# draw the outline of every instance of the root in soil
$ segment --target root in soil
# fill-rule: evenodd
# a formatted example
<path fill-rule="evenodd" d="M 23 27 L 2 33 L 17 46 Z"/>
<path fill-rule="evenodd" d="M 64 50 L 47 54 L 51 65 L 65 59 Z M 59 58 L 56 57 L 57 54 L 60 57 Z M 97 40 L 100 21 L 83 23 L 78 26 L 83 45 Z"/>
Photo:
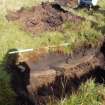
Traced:
<path fill-rule="evenodd" d="M 15 12 L 9 11 L 7 16 L 5 17 L 9 20 L 7 21 L 17 21 L 22 24 L 24 30 L 30 32 L 34 34 L 40 33 L 46 31 L 55 31 L 59 30 L 58 31 L 62 30 L 62 25 L 63 23 L 69 21 L 67 22 L 72 22 L 76 23 L 80 22 L 85 19 L 79 16 L 76 16 L 73 14 L 61 8 L 61 6 L 59 4 L 46 2 L 47 3 L 42 3 L 41 5 L 35 6 L 29 9 L 26 9 L 22 8 L 19 10 Z"/>

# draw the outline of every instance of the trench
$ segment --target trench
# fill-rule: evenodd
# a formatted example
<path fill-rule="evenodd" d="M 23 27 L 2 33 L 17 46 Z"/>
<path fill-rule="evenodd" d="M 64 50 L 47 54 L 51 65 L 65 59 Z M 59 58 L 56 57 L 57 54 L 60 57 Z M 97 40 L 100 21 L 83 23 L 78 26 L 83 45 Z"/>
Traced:
<path fill-rule="evenodd" d="M 77 92 L 82 83 L 84 83 L 89 79 L 95 79 L 95 82 L 99 84 L 105 84 L 105 42 L 102 43 L 104 44 L 100 44 L 98 48 L 93 48 L 89 45 L 83 46 L 74 51 L 74 55 L 70 56 L 72 55 L 67 56 L 67 55 L 61 52 L 57 53 L 55 52 L 51 52 L 47 54 L 42 52 L 40 56 L 39 52 L 38 55 L 33 52 L 25 55 L 24 57 L 28 58 L 28 60 L 16 63 L 17 59 L 19 56 L 15 54 L 16 55 L 9 55 L 7 61 L 6 66 L 8 70 L 11 75 L 11 86 L 16 94 L 16 105 L 45 105 L 50 101 L 55 101 L 60 99 L 66 96 L 70 96 L 72 93 Z M 39 56 L 39 58 L 35 57 Z"/>

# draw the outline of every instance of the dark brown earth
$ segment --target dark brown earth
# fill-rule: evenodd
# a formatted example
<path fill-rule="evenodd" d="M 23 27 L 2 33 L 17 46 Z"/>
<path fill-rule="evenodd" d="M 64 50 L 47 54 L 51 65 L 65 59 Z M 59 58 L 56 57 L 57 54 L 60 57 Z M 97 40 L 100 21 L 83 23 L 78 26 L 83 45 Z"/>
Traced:
<path fill-rule="evenodd" d="M 62 30 L 62 24 L 66 22 L 71 22 L 78 23 L 85 19 L 79 16 L 76 16 L 73 14 L 67 11 L 63 10 L 59 4 L 46 2 L 47 3 L 41 3 L 43 4 L 36 6 L 31 7 L 33 8 L 28 9 L 22 8 L 19 10 L 15 12 L 9 11 L 7 16 L 6 17 L 8 21 L 16 21 L 22 25 L 24 30 L 30 32 L 34 34 L 40 33 L 46 31 L 58 31 Z"/>
<path fill-rule="evenodd" d="M 78 46 L 73 52 L 73 54 L 65 54 L 63 50 L 62 49 L 58 50 L 50 51 L 40 48 L 42 49 L 37 50 L 37 52 L 32 52 L 25 54 L 19 55 L 17 54 L 8 56 L 9 63 L 8 61 L 7 64 L 8 70 L 12 70 L 10 71 L 11 75 L 11 84 L 13 88 L 17 95 L 17 99 L 18 103 L 16 104 L 20 105 L 26 103 L 29 105 L 46 105 L 46 103 L 52 100 L 54 101 L 61 98 L 71 94 L 72 92 L 76 92 L 81 84 L 91 78 L 94 78 L 97 83 L 105 83 L 105 43 L 101 40 L 97 46 L 98 47 L 94 47 L 90 44 L 83 44 L 82 46 Z M 18 60 L 16 59 L 19 58 Z"/>

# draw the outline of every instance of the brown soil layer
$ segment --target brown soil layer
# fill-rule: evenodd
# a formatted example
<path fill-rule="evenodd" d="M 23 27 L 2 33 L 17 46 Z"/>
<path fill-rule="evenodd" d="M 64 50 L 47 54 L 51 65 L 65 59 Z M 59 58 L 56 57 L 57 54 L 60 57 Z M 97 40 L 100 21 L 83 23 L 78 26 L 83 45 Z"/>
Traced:
<path fill-rule="evenodd" d="M 18 97 L 17 99 L 19 103 L 17 104 L 20 105 L 23 103 L 27 103 L 30 105 L 40 105 L 46 105 L 46 104 L 49 100 L 53 100 L 58 99 L 65 96 L 65 95 L 69 95 L 73 92 L 77 91 L 80 85 L 84 82 L 90 78 L 95 78 L 96 82 L 103 83 L 105 83 L 105 58 L 105 43 L 102 44 L 104 45 L 100 44 L 96 48 L 91 46 L 90 44 L 85 44 L 79 48 L 79 45 L 76 51 L 75 49 L 73 54 L 65 54 L 63 51 L 59 50 L 61 51 L 56 50 L 55 52 L 49 52 L 44 49 L 39 49 L 39 51 L 35 52 L 31 52 L 27 54 L 22 54 L 21 56 L 15 55 L 13 55 L 9 56 L 9 59 L 8 66 L 11 71 L 12 77 L 11 83 L 13 87 L 13 88 L 16 93 Z M 18 63 L 16 63 L 18 57 L 19 58 L 20 58 Z"/>
<path fill-rule="evenodd" d="M 9 11 L 7 16 L 5 17 L 10 21 L 17 21 L 21 24 L 22 24 L 24 30 L 30 32 L 34 34 L 39 33 L 46 31 L 54 31 L 58 30 L 58 31 L 62 30 L 62 24 L 65 22 L 71 22 L 78 23 L 85 19 L 79 16 L 76 16 L 73 14 L 61 8 L 61 6 L 55 3 L 51 3 L 47 2 L 45 3 L 40 4 L 42 5 L 35 6 L 29 9 L 26 9 L 22 8 L 19 10 L 15 12 Z"/>

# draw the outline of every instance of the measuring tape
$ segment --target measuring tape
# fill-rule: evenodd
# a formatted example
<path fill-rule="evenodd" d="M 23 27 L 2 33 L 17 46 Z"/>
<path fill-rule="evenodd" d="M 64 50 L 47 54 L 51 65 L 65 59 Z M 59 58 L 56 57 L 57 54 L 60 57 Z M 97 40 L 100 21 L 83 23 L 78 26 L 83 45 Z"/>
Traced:
<path fill-rule="evenodd" d="M 30 49 L 22 49 L 18 50 L 17 48 L 17 51 L 13 51 L 9 52 L 9 54 L 13 54 L 20 53 L 31 52 L 35 50 L 32 48 Z M 61 47 L 68 46 L 70 44 L 68 43 L 63 43 L 65 44 L 61 44 L 57 46 L 53 45 L 52 46 L 40 47 L 43 48 L 48 49 L 57 47 Z M 38 49 L 34 49 L 37 50 L 41 48 L 36 48 Z"/>

